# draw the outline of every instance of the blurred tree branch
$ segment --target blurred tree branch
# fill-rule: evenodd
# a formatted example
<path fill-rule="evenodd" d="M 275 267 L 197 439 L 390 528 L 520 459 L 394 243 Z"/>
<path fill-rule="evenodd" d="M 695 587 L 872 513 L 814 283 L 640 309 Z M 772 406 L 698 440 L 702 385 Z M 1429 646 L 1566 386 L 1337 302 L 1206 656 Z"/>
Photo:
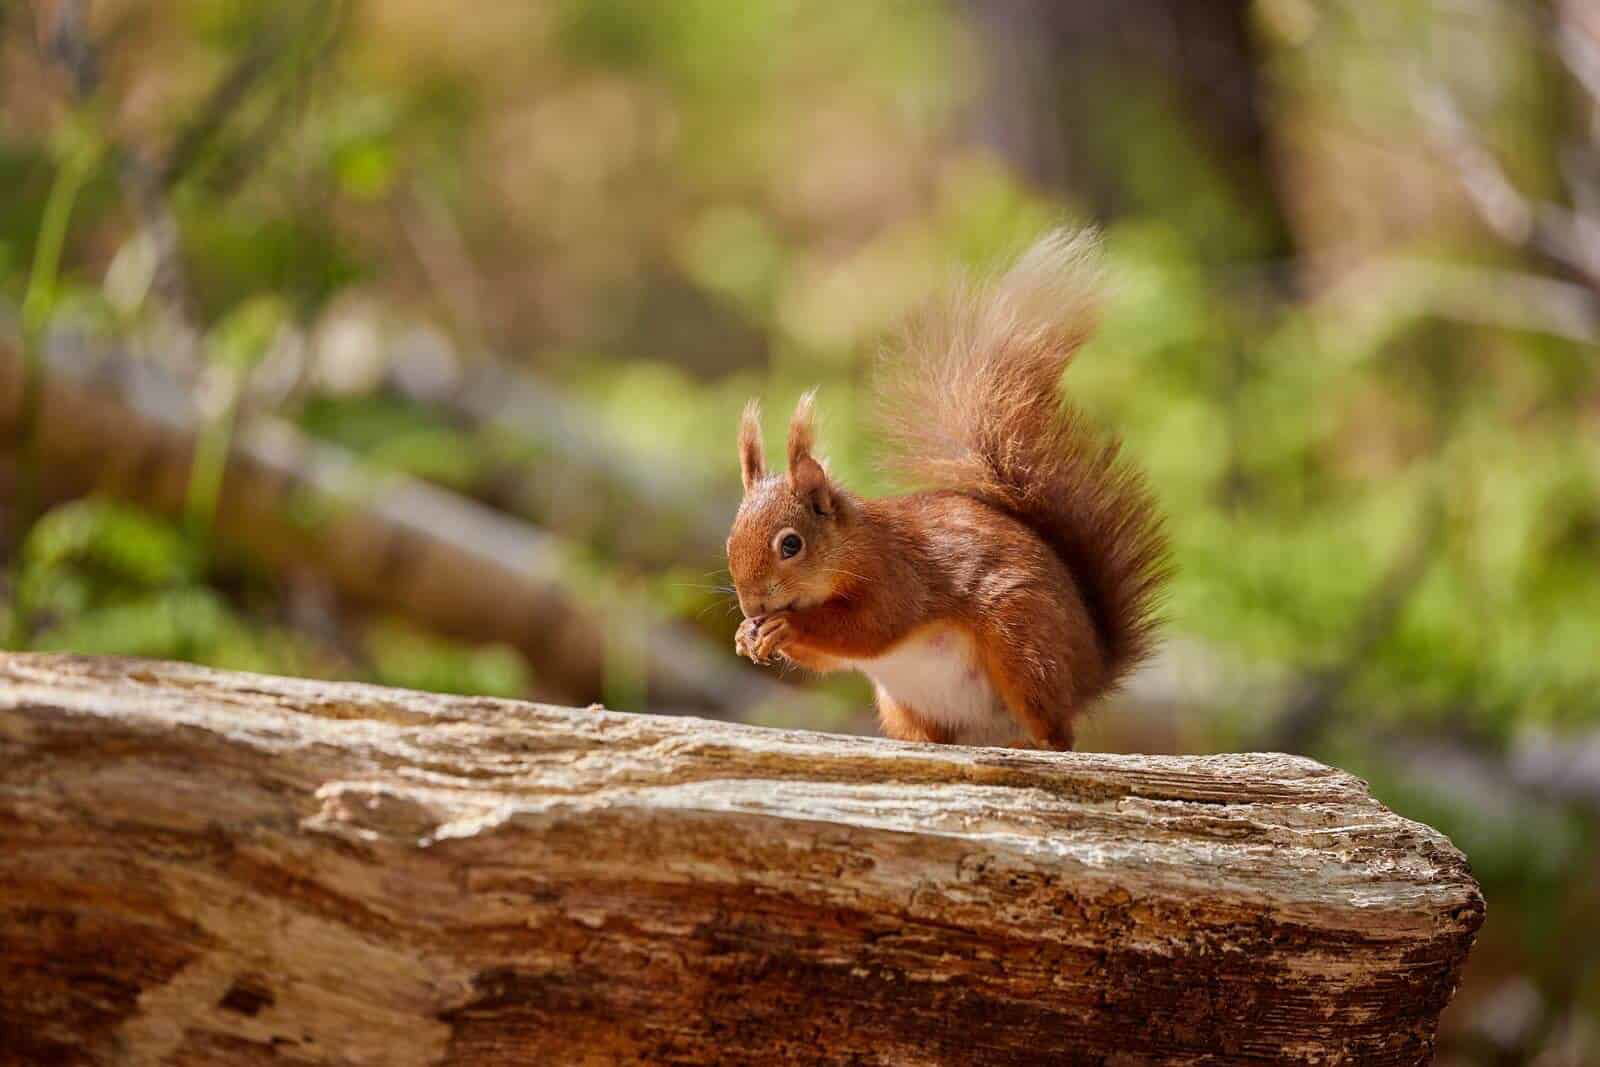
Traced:
<path fill-rule="evenodd" d="M 646 565 L 682 564 L 687 561 L 722 563 L 728 520 L 737 508 L 737 497 L 726 486 L 701 482 L 666 463 L 648 463 L 610 444 L 572 398 L 532 376 L 486 360 L 467 370 L 456 387 L 431 396 L 431 401 L 473 426 L 496 428 L 530 443 L 542 458 L 537 467 L 522 466 L 512 470 L 500 495 L 510 509 L 525 517 L 561 527 L 566 535 L 586 540 L 603 540 L 624 559 Z"/>
<path fill-rule="evenodd" d="M 1489 229 L 1508 244 L 1528 249 L 1583 281 L 1593 289 L 1600 292 L 1600 248 L 1591 248 L 1583 232 L 1594 224 L 1578 213 L 1555 203 L 1535 201 L 1521 193 L 1492 154 L 1482 145 L 1452 95 L 1440 85 L 1418 88 L 1418 109 L 1428 120 L 1434 139 L 1455 167 L 1462 186 L 1479 215 Z"/>
<path fill-rule="evenodd" d="M 1552 52 L 1560 61 L 1576 92 L 1584 95 L 1587 121 L 1578 123 L 1560 153 L 1569 205 L 1537 199 L 1522 192 L 1483 140 L 1448 86 L 1419 72 L 1414 77 L 1413 100 L 1430 138 L 1455 169 L 1467 197 L 1487 227 L 1507 244 L 1530 251 L 1600 296 L 1600 201 L 1595 190 L 1600 180 L 1600 45 L 1581 21 L 1580 4 L 1559 2 L 1549 11 L 1531 15 Z"/>
<path fill-rule="evenodd" d="M 156 268 L 154 288 L 182 317 L 188 317 L 188 287 L 182 263 L 177 222 L 164 195 L 165 187 L 158 181 L 161 165 L 152 163 L 139 149 L 113 140 L 107 131 L 102 131 L 117 165 L 124 190 L 155 250 Z M 88 25 L 90 0 L 66 0 L 58 5 L 49 35 L 49 54 L 69 75 L 76 107 L 92 108 L 102 88 L 102 62 Z"/>
<path fill-rule="evenodd" d="M 1319 296 L 1317 304 L 1331 326 L 1342 332 L 1348 344 L 1357 323 L 1362 333 L 1386 330 L 1396 319 L 1422 312 L 1448 320 L 1545 334 L 1583 344 L 1600 344 L 1600 300 L 1584 285 L 1527 271 L 1475 267 L 1435 260 L 1393 257 L 1366 262 L 1343 277 Z"/>
<path fill-rule="evenodd" d="M 348 595 L 465 639 L 504 642 L 523 651 L 541 681 L 572 701 L 599 698 L 618 662 L 640 663 L 652 708 L 738 717 L 759 705 L 788 701 L 793 690 L 744 666 L 688 629 L 657 621 L 642 604 L 574 582 L 572 561 L 556 538 L 423 482 L 375 473 L 341 450 L 311 441 L 280 420 L 258 419 L 244 427 L 230 449 L 218 500 L 215 533 L 219 544 L 279 570 L 298 568 L 318 574 Z M 183 514 L 196 442 L 191 400 L 179 384 L 155 367 L 106 353 L 54 351 L 38 395 L 37 451 L 41 473 L 57 496 L 105 491 L 169 515 Z M 0 342 L 0 432 L 13 433 L 21 413 L 22 364 L 18 352 Z"/>
<path fill-rule="evenodd" d="M 289 69 L 296 78 L 306 77 L 329 57 L 348 20 L 348 3 L 317 3 L 280 15 L 259 33 L 216 81 L 165 150 L 157 152 L 105 135 L 118 168 L 124 193 L 155 251 L 156 270 L 153 288 L 175 318 L 184 349 L 195 343 L 191 293 L 183 260 L 181 234 L 169 197 L 173 187 L 191 173 L 255 93 L 267 86 L 274 69 Z M 48 55 L 68 74 L 76 106 L 89 109 L 104 91 L 102 59 L 89 27 L 90 0 L 65 0 L 57 6 L 48 35 Z M 247 138 L 248 156 L 259 157 L 262 139 L 276 131 L 285 94 L 280 88 L 269 111 Z M 179 362 L 193 361 L 191 352 L 178 352 Z M 235 186 L 241 178 L 236 169 L 229 182 Z"/>
<path fill-rule="evenodd" d="M 496 501 L 526 518 L 561 528 L 565 534 L 585 540 L 602 540 L 627 561 L 652 565 L 680 564 L 686 561 L 721 561 L 728 520 L 738 503 L 725 485 L 707 484 L 666 463 L 647 463 L 609 444 L 574 399 L 531 373 L 510 369 L 503 358 L 476 358 L 449 387 L 424 390 L 405 375 L 390 374 L 389 387 L 415 401 L 442 409 L 469 427 L 496 429 L 530 444 L 544 459 L 537 470 L 524 466 L 510 472 Z M 414 187 L 399 223 L 421 266 L 445 304 L 457 329 L 481 345 L 491 332 L 484 321 L 476 268 L 455 219 L 433 191 Z"/>
<path fill-rule="evenodd" d="M 281 128 L 295 86 L 307 85 L 333 59 L 349 25 L 351 5 L 347 0 L 317 3 L 271 23 L 235 61 L 231 69 L 217 79 L 206 99 L 190 117 L 163 156 L 158 176 L 162 189 L 169 188 L 196 169 L 203 158 L 214 149 L 230 126 L 241 125 L 242 113 L 253 92 L 270 95 L 267 112 L 239 137 L 238 143 L 228 155 L 227 175 L 212 185 L 212 192 L 222 195 L 242 184 Z M 287 73 L 275 83 L 272 76 L 279 71 Z"/>
<path fill-rule="evenodd" d="M 286 42 L 281 27 L 274 26 L 255 39 L 237 59 L 231 69 L 216 81 L 206 99 L 188 120 L 154 169 L 151 179 L 155 188 L 165 192 L 184 176 L 266 73 Z"/>

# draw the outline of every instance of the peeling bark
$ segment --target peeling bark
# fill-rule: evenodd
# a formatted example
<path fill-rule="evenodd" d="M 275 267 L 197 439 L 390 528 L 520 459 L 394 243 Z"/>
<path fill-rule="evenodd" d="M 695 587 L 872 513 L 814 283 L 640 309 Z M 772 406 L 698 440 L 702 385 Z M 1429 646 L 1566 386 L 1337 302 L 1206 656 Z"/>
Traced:
<path fill-rule="evenodd" d="M 1440 833 L 1387 812 L 1354 777 L 1295 756 L 1144 757 L 945 747 L 227 673 L 153 662 L 15 654 L 0 658 L 0 1030 L 12 1062 L 174 1064 L 774 1063 L 1423 1063 L 1484 909 L 1464 859 Z"/>

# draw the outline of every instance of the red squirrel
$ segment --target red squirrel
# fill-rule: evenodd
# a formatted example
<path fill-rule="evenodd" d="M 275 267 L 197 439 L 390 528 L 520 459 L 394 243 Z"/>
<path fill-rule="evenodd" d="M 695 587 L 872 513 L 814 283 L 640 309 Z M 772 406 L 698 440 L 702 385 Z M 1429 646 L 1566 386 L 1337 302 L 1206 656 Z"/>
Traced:
<path fill-rule="evenodd" d="M 726 549 L 743 619 L 735 649 L 759 664 L 782 659 L 819 672 L 856 668 L 873 680 L 882 729 L 893 738 L 923 742 L 1072 748 L 1075 718 L 1119 683 L 1153 648 L 1156 598 L 1168 571 L 1162 520 L 1142 474 L 1120 458 L 1118 441 L 1093 431 L 1060 394 L 1062 371 L 1096 325 L 1099 272 L 1095 235 L 1060 231 L 1045 236 L 1004 273 L 986 282 L 965 284 L 914 319 L 879 367 L 877 401 L 892 449 L 892 471 L 927 488 L 907 495 L 865 500 L 837 484 L 814 453 L 813 394 L 803 396 L 789 425 L 786 474 L 767 472 L 755 400 L 745 408 L 738 439 L 744 494 Z"/>

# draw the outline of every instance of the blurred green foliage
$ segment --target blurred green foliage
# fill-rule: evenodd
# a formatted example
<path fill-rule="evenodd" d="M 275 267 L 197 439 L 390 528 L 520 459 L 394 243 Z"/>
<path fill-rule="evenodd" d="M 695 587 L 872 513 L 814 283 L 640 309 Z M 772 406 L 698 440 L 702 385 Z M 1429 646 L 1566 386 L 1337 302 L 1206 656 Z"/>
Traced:
<path fill-rule="evenodd" d="M 17 601 L 33 616 L 33 648 L 107 654 L 127 654 L 192 660 L 242 669 L 295 672 L 306 670 L 305 656 L 299 654 L 292 634 L 247 618 L 207 583 L 201 555 L 179 528 L 141 512 L 102 500 L 86 499 L 58 506 L 34 524 L 22 546 L 17 578 Z"/>
<path fill-rule="evenodd" d="M 236 419 L 265 407 L 369 461 L 514 510 L 512 486 L 565 484 L 540 429 L 483 423 L 440 399 L 459 377 L 495 358 L 558 388 L 589 435 L 670 484 L 696 487 L 678 509 L 730 517 L 736 495 L 731 432 L 747 396 L 764 397 L 771 450 L 795 396 L 816 385 L 831 469 L 864 492 L 892 489 L 875 467 L 868 389 L 871 355 L 904 314 L 959 270 L 991 267 L 1047 227 L 1084 218 L 1071 194 L 1038 188 L 968 134 L 983 86 L 981 46 L 958 5 L 616 0 L 456 8 L 430 0 L 328 4 L 185 3 L 97 7 L 107 81 L 93 103 L 71 103 L 22 14 L 4 23 L 0 184 L 0 293 L 23 302 L 51 194 L 72 145 L 102 139 L 70 216 L 61 277 L 47 291 L 54 320 L 163 350 L 162 309 L 138 209 L 128 197 L 118 156 L 194 148 L 167 194 L 205 364 L 207 430 L 190 483 L 190 523 L 174 523 L 100 500 L 66 502 L 14 535 L 11 606 L 32 619 L 33 647 L 164 656 L 278 672 L 362 677 L 428 689 L 515 695 L 539 690 L 514 651 L 464 646 L 341 602 L 301 611 L 294 580 L 231 558 L 206 535 Z M 1168 606 L 1174 646 L 1213 665 L 1173 699 L 1193 745 L 1256 743 L 1283 705 L 1283 682 L 1331 667 L 1352 667 L 1328 711 L 1319 750 L 1371 775 L 1385 799 L 1452 832 L 1491 889 L 1525 913 L 1517 936 L 1556 952 L 1561 933 L 1539 918 L 1593 878 L 1593 824 L 1558 804 L 1480 813 L 1384 757 L 1393 733 L 1465 737 L 1493 752 L 1531 726 L 1600 727 L 1600 389 L 1594 349 L 1494 308 L 1494 285 L 1471 315 L 1436 296 L 1464 272 L 1525 269 L 1474 222 L 1450 174 L 1430 158 L 1408 97 L 1418 72 L 1453 81 L 1518 181 L 1542 195 L 1556 187 L 1563 104 L 1545 55 L 1503 5 L 1443 18 L 1433 5 L 1265 0 L 1253 5 L 1296 263 L 1260 260 L 1271 229 L 1169 91 L 1106 71 L 1105 102 L 1083 142 L 1123 178 L 1123 212 L 1104 227 L 1109 289 L 1102 330 L 1065 379 L 1075 401 L 1122 435 L 1169 513 L 1177 571 Z M 732 624 L 714 545 L 689 544 L 686 523 L 641 508 L 632 520 L 666 544 L 644 555 L 635 532 L 594 528 L 592 500 L 530 516 L 573 540 L 574 581 L 640 593 L 724 645 Z M 196 135 L 216 89 L 247 60 L 260 68 L 234 106 Z M 1370 644 L 1359 634 L 1405 558 L 1422 559 Z M 608 698 L 648 704 L 636 664 L 619 653 Z M 413 389 L 401 352 L 424 327 L 435 348 Z M 829 682 L 863 703 L 858 682 Z"/>
<path fill-rule="evenodd" d="M 460 23 L 423 2 L 283 11 L 267 3 L 181 4 L 164 13 L 115 8 L 100 30 L 121 56 L 92 114 L 62 127 L 42 56 L 26 58 L 26 20 L 10 25 L 14 66 L 40 71 L 0 138 L 0 171 L 17 194 L 0 211 L 0 279 L 20 300 L 66 128 L 150 155 L 184 140 L 234 66 L 254 57 L 264 72 L 199 143 L 171 191 L 196 318 L 212 328 L 205 348 L 241 389 L 284 330 L 304 330 L 312 347 L 348 320 L 350 293 L 377 304 L 379 324 L 432 319 L 448 323 L 466 352 L 493 345 L 564 383 L 614 442 L 726 486 L 729 427 L 746 393 L 763 393 L 777 409 L 804 387 L 819 383 L 828 446 L 844 478 L 879 491 L 864 388 L 866 357 L 906 311 L 957 268 L 991 265 L 1074 208 L 1023 183 L 1002 161 L 949 135 L 974 91 L 975 46 L 958 16 L 935 5 L 650 4 L 616 1 L 500 11 Z M 1247 660 L 1299 670 L 1333 659 L 1430 506 L 1444 508 L 1444 535 L 1351 698 L 1376 714 L 1455 721 L 1502 733 L 1526 719 L 1594 722 L 1600 707 L 1600 581 L 1592 351 L 1533 333 L 1440 321 L 1433 308 L 1375 297 L 1382 321 L 1346 331 L 1340 306 L 1288 298 L 1240 268 L 1258 213 L 1235 200 L 1172 102 L 1151 86 L 1118 86 L 1095 145 L 1127 176 L 1128 212 L 1106 232 L 1112 291 L 1101 336 L 1068 375 L 1071 392 L 1096 416 L 1123 433 L 1171 512 L 1178 568 L 1170 606 L 1174 629 Z M 372 386 L 317 389 L 316 376 L 289 404 L 303 426 L 389 467 L 484 497 L 509 470 L 538 468 L 537 446 Z M 1329 69 L 1371 71 L 1360 28 L 1331 9 L 1324 21 L 1282 4 L 1264 7 L 1267 31 L 1298 43 L 1273 53 L 1287 124 L 1339 110 L 1389 136 L 1404 124 L 1381 97 L 1307 76 L 1303 35 L 1320 33 Z M 138 238 L 109 158 L 88 177 L 72 224 L 62 293 L 82 292 Z M 763 339 L 765 361 L 652 348 L 625 323 L 667 283 L 698 296 L 687 338 L 727 320 Z M 204 518 L 233 416 L 226 400 L 195 466 L 192 511 Z M 1543 116 L 1527 52 L 1506 48 L 1507 98 Z M 1415 13 L 1385 24 L 1415 36 Z"/>

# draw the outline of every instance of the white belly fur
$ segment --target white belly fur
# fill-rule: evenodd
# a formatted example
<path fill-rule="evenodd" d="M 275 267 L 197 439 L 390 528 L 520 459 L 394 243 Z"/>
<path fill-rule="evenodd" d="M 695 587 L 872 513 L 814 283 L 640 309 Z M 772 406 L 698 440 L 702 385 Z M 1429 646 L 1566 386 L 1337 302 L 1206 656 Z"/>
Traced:
<path fill-rule="evenodd" d="M 853 661 L 853 665 L 867 675 L 897 702 L 921 717 L 953 730 L 955 743 L 974 745 L 1004 745 L 1017 743 L 1021 731 L 1004 706 L 980 662 L 973 638 L 962 628 L 946 625 L 924 628 L 876 659 Z"/>

